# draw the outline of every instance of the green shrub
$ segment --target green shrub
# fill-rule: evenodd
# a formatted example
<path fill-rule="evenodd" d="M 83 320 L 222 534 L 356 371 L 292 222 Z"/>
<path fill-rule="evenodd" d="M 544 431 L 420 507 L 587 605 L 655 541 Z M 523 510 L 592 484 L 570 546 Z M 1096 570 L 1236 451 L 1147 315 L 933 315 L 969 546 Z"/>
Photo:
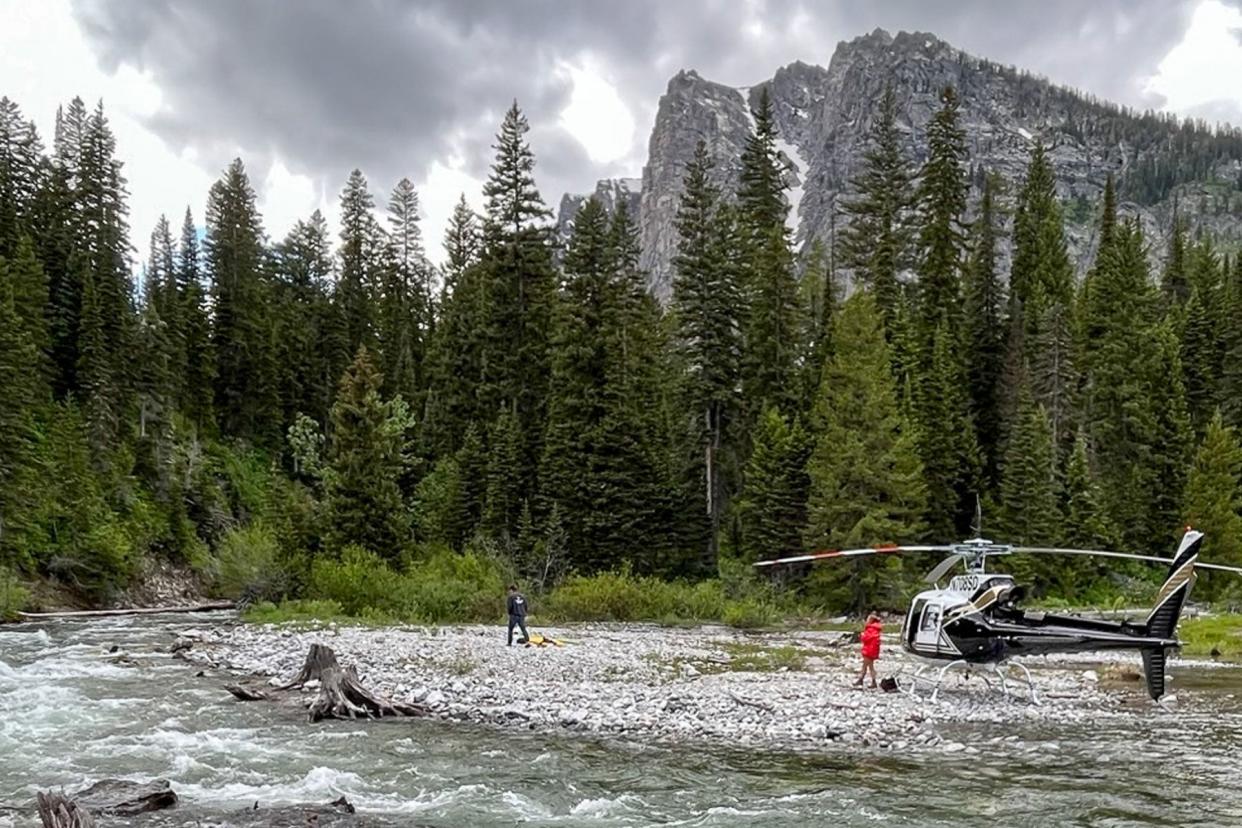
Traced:
<path fill-rule="evenodd" d="M 214 561 L 209 564 L 209 575 L 213 590 L 220 595 L 231 598 L 245 597 L 254 600 L 276 600 L 289 592 L 290 576 L 281 557 L 279 546 L 274 533 L 262 523 L 245 527 L 235 528 L 226 533 L 217 548 Z"/>
<path fill-rule="evenodd" d="M 433 623 L 460 621 L 493 621 L 502 616 L 506 573 L 497 562 L 479 553 L 456 553 L 444 546 L 429 550 L 411 562 L 403 578 L 407 612 L 414 618 Z"/>
<path fill-rule="evenodd" d="M 346 618 L 345 613 L 340 604 L 334 601 L 298 600 L 286 600 L 277 605 L 269 601 L 265 601 L 255 604 L 247 610 L 244 616 L 247 621 L 254 623 L 281 623 L 299 621 L 328 621 Z"/>
<path fill-rule="evenodd" d="M 386 562 L 372 552 L 357 546 L 347 546 L 342 552 L 340 560 L 324 559 L 316 560 L 311 567 L 309 591 L 312 598 L 337 602 L 347 615 L 360 615 L 368 609 L 400 614 L 404 609 L 405 592 L 402 576 L 388 566 Z"/>
<path fill-rule="evenodd" d="M 729 626 L 747 629 L 774 625 L 779 619 L 781 614 L 775 606 L 760 601 L 754 598 L 748 598 L 731 602 L 725 607 L 721 620 Z"/>
<path fill-rule="evenodd" d="M 0 566 L 0 621 L 7 620 L 16 620 L 18 612 L 25 608 L 29 599 L 29 593 L 21 584 L 13 572 L 6 567 Z"/>

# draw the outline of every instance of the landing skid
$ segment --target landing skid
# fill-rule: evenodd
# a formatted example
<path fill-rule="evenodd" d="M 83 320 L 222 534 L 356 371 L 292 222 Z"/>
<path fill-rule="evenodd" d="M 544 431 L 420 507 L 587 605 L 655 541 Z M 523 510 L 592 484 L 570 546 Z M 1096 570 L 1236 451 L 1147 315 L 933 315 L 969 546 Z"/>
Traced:
<path fill-rule="evenodd" d="M 999 679 L 1001 690 L 1007 698 L 1012 698 L 1006 673 L 999 664 L 983 665 L 972 663 L 959 658 L 946 664 L 938 670 L 934 681 L 923 677 L 923 673 L 930 669 L 932 665 L 922 665 L 915 673 L 911 681 L 909 693 L 913 698 L 918 699 L 918 688 L 920 681 L 932 687 L 930 702 L 935 703 L 946 675 L 952 669 L 956 667 L 963 668 L 967 676 L 978 674 L 990 692 L 992 688 L 986 673 L 992 673 Z M 1037 692 L 1028 668 L 1022 663 L 1015 661 L 1003 662 L 1008 667 L 1017 667 L 1023 673 L 1029 694 L 1029 702 L 1034 705 L 1040 704 Z M 985 672 L 980 672 L 983 667 L 990 668 Z"/>

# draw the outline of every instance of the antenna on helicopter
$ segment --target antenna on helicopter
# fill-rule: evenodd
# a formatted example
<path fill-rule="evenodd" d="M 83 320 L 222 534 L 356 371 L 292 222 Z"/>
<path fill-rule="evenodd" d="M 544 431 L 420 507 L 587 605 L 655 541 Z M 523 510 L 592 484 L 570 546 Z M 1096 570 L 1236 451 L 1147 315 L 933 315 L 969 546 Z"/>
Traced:
<path fill-rule="evenodd" d="M 974 519 L 972 527 L 973 536 L 980 539 L 983 535 L 982 530 L 982 519 L 981 500 L 979 495 L 976 491 L 976 505 Z"/>

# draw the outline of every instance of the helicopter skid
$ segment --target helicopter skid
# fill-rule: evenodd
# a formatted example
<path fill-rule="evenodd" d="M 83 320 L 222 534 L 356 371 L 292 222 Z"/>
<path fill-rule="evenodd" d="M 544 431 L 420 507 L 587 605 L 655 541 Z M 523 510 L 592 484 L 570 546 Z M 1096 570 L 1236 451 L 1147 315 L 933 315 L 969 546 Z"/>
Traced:
<path fill-rule="evenodd" d="M 990 692 L 992 688 L 986 673 L 993 673 L 999 680 L 1001 689 L 1005 696 L 1011 698 L 1008 678 L 1002 666 L 1016 667 L 1022 671 L 1028 690 L 1030 703 L 1034 705 L 1040 704 L 1037 692 L 1028 668 L 1024 664 L 1013 660 L 984 664 L 958 659 L 944 664 L 937 672 L 935 680 L 923 678 L 924 672 L 932 668 L 932 664 L 925 664 L 919 667 L 912 678 L 909 693 L 913 698 L 918 699 L 918 688 L 920 681 L 931 686 L 932 690 L 929 700 L 934 704 L 937 700 L 940 689 L 947 673 L 954 668 L 963 668 L 967 676 L 978 674 Z M 987 668 L 985 673 L 980 668 Z"/>

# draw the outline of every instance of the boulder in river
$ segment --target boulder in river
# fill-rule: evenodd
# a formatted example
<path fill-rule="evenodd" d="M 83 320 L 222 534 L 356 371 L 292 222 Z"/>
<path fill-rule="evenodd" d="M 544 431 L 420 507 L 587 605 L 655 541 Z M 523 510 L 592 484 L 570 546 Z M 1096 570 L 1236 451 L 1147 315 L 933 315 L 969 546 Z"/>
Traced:
<path fill-rule="evenodd" d="M 109 815 L 130 816 L 145 812 L 166 809 L 176 805 L 178 798 L 167 780 L 159 779 L 144 783 L 110 779 L 105 779 L 76 794 L 72 798 L 79 808 L 84 808 L 96 815 Z"/>

